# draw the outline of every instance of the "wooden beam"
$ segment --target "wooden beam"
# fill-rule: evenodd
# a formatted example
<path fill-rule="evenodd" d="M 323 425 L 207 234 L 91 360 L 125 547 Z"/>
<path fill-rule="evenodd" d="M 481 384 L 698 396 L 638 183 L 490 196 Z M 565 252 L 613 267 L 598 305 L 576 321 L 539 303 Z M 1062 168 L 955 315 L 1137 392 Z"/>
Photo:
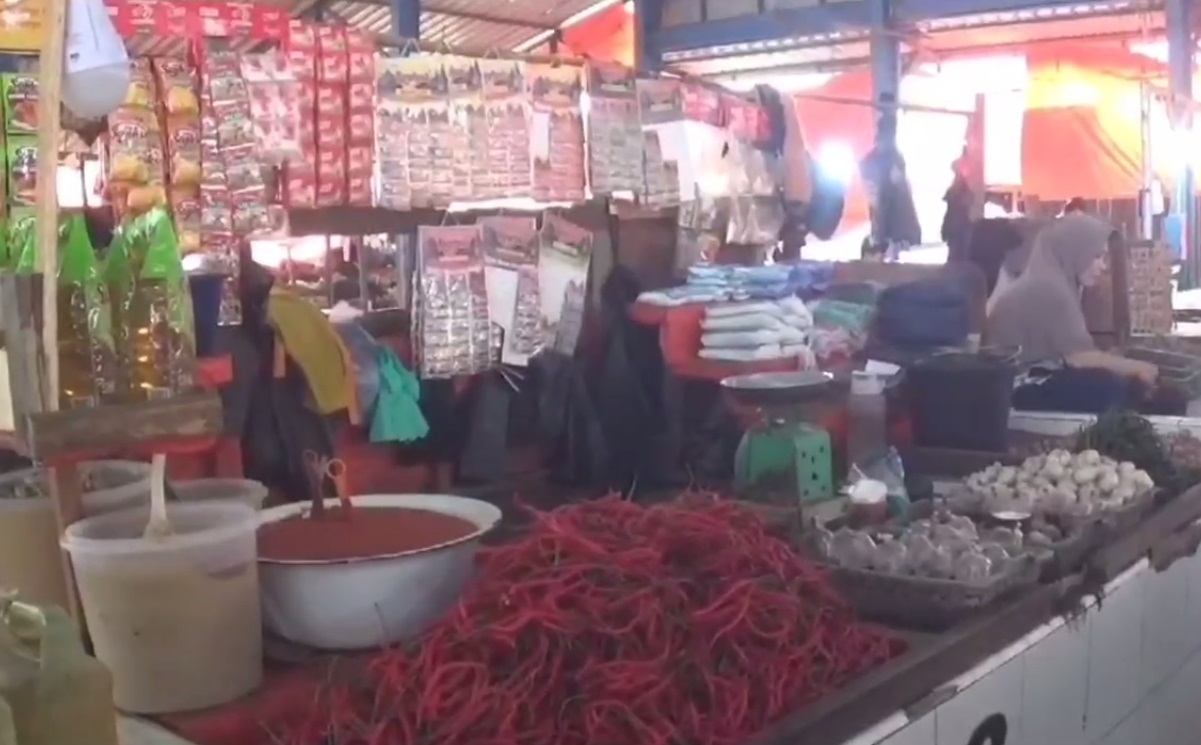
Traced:
<path fill-rule="evenodd" d="M 48 412 L 30 415 L 27 419 L 25 445 L 30 457 L 47 462 L 79 454 L 94 457 L 144 451 L 155 442 L 168 443 L 175 440 L 218 436 L 223 430 L 223 412 L 219 396 L 209 391 L 179 395 L 165 400 Z"/>

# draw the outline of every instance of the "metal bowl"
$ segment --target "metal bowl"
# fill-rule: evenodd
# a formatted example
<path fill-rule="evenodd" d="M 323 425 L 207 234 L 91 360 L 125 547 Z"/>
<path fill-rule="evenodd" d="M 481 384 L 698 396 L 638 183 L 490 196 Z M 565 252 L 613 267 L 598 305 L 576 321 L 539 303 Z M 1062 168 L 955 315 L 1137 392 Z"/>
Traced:
<path fill-rule="evenodd" d="M 844 391 L 849 384 L 846 380 L 824 371 L 792 371 L 737 375 L 724 378 L 720 383 L 722 390 L 738 404 L 755 407 L 800 405 L 825 399 L 837 392 Z"/>
<path fill-rule="evenodd" d="M 339 650 L 367 649 L 397 643 L 414 636 L 453 606 L 471 577 L 481 538 L 501 520 L 502 511 L 487 502 L 443 494 L 378 494 L 352 497 L 355 507 L 393 507 L 426 510 L 459 517 L 475 525 L 476 531 L 447 543 L 395 554 L 339 560 L 290 561 L 259 559 L 260 581 L 264 627 L 276 636 L 312 649 Z M 287 519 L 304 513 L 310 506 L 307 502 L 272 507 L 261 512 L 261 524 Z M 326 499 L 326 507 L 338 507 L 339 499 Z"/>

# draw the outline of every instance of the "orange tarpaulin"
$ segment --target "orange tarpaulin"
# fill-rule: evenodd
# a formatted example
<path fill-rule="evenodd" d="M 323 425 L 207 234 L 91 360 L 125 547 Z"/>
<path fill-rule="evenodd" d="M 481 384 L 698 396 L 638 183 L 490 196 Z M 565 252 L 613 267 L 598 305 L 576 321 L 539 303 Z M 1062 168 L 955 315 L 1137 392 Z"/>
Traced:
<path fill-rule="evenodd" d="M 1129 139 L 1107 126 L 1104 115 L 1094 106 L 1077 106 L 1064 108 L 1031 109 L 1025 112 L 1022 148 L 1022 188 L 1025 193 L 1046 200 L 1067 200 L 1077 196 L 1088 198 L 1130 197 L 1137 194 L 1142 184 L 1141 144 L 1137 139 L 1133 144 L 1137 149 L 1131 149 Z"/>
<path fill-rule="evenodd" d="M 797 96 L 794 100 L 807 145 L 813 150 L 813 156 L 820 159 L 823 148 L 834 146 L 847 148 L 852 152 L 857 164 L 870 150 L 874 141 L 876 115 L 874 109 L 865 103 L 871 100 L 872 84 L 870 71 L 854 71 L 839 75 L 811 92 L 814 97 Z M 843 228 L 866 222 L 869 218 L 867 197 L 857 171 L 848 185 L 842 223 Z M 865 102 L 864 104 L 842 103 L 822 100 L 817 96 L 839 98 Z"/>
<path fill-rule="evenodd" d="M 1159 67 L 1154 61 L 1135 59 L 1122 49 L 1104 53 L 1097 49 L 1081 48 L 1061 51 L 1052 57 L 1028 56 L 1028 77 L 1022 141 L 1022 188 L 1025 193 L 1049 200 L 1069 199 L 1075 196 L 1097 199 L 1135 196 L 1143 184 L 1141 119 L 1139 74 Z"/>
<path fill-rule="evenodd" d="M 568 53 L 575 56 L 585 56 L 598 61 L 617 62 L 630 67 L 634 66 L 634 16 L 622 3 L 618 3 L 609 9 L 601 12 L 581 23 L 563 30 L 563 45 Z"/>

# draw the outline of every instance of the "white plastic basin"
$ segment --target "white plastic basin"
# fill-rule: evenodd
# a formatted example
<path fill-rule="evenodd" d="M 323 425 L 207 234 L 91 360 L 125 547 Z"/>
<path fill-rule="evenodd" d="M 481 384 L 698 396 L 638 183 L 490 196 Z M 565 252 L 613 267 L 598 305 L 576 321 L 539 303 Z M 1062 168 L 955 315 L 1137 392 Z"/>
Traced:
<path fill-rule="evenodd" d="M 256 511 L 260 510 L 268 494 L 268 488 L 260 482 L 246 479 L 220 478 L 205 478 L 187 481 L 174 482 L 170 485 L 179 501 L 189 503 L 212 501 L 236 501 L 246 504 Z"/>
<path fill-rule="evenodd" d="M 288 561 L 259 559 L 263 623 L 276 636 L 308 647 L 325 650 L 360 650 L 397 643 L 418 633 L 455 605 L 473 572 L 474 559 L 482 536 L 499 522 L 503 514 L 497 507 L 479 500 L 440 494 L 361 495 L 352 498 L 356 506 L 421 509 L 459 517 L 475 525 L 478 531 L 459 539 L 424 549 L 386 556 L 343 560 Z M 307 512 L 308 502 L 273 507 L 261 512 L 262 525 Z M 325 504 L 336 507 L 339 500 L 329 499 Z"/>

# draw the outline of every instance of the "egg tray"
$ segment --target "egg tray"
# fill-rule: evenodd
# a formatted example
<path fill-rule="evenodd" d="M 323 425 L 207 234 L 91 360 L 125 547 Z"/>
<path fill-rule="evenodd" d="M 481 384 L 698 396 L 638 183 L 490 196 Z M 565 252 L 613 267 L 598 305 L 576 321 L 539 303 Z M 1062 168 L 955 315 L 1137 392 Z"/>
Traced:
<path fill-rule="evenodd" d="M 935 632 L 944 631 L 972 617 L 1001 600 L 1038 586 L 1043 566 L 1049 557 L 1041 552 L 1027 554 L 1012 562 L 1006 570 L 981 583 L 970 583 L 944 579 L 891 574 L 877 571 L 847 568 L 818 560 L 818 564 L 827 569 L 833 585 L 862 618 L 879 623 L 918 630 Z"/>

